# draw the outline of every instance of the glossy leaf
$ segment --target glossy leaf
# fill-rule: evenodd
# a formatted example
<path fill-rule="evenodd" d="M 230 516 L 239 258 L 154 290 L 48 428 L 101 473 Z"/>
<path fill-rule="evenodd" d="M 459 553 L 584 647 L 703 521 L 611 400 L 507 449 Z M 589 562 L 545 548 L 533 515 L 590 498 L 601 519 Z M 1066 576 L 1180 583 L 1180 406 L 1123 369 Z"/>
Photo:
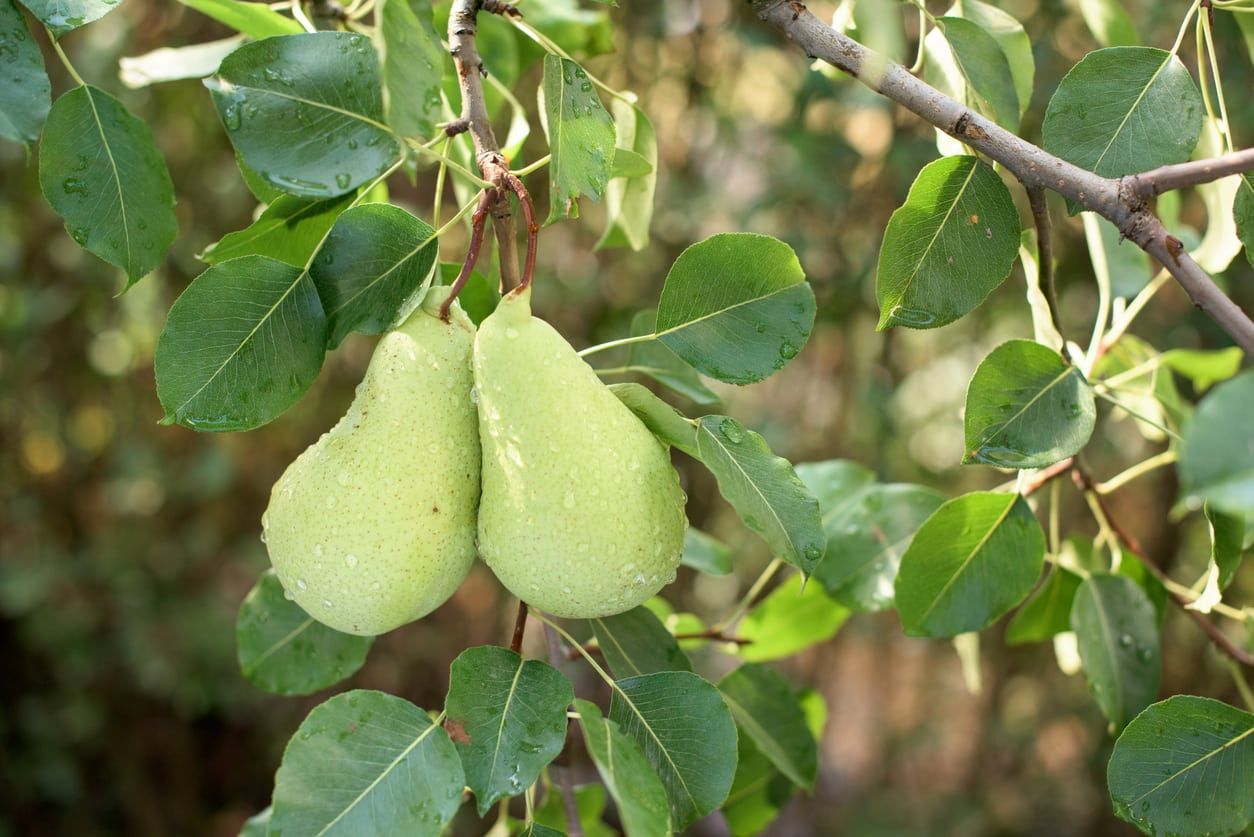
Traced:
<path fill-rule="evenodd" d="M 943 33 L 969 91 L 967 99 L 981 113 L 1011 131 L 1017 130 L 1021 111 L 1016 90 L 1007 57 L 996 40 L 976 23 L 961 17 L 939 17 L 936 25 Z"/>
<path fill-rule="evenodd" d="M 1180 59 L 1165 51 L 1146 47 L 1114 47 L 1091 52 L 1069 71 L 1050 100 L 1042 127 L 1045 149 L 1079 166 L 1107 177 L 1117 177 L 1144 171 L 1158 166 L 1186 161 L 1198 142 L 1204 105 L 1195 83 Z"/>
<path fill-rule="evenodd" d="M 35 142 L 38 138 L 51 105 L 51 87 L 42 54 L 27 25 L 25 17 L 12 0 L 0 0 L 0 53 L 5 59 L 7 76 L 0 88 L 0 136 L 24 144 Z"/>
<path fill-rule="evenodd" d="M 317 376 L 322 364 L 327 332 L 326 319 L 313 282 L 302 269 L 263 256 L 248 256 L 213 266 L 197 277 L 172 306 L 156 348 L 155 369 L 158 396 L 165 410 L 164 423 L 177 423 L 202 431 L 246 430 L 265 424 L 294 404 Z"/>
<path fill-rule="evenodd" d="M 64 218 L 67 231 L 80 246 L 124 270 L 131 284 L 158 267 L 177 232 L 172 181 L 147 125 L 127 111 L 118 100 L 91 85 L 75 87 L 57 99 L 47 117 L 40 144 L 39 177 L 43 193 L 56 212 Z"/>
<path fill-rule="evenodd" d="M 699 405 L 711 405 L 719 402 L 719 397 L 706 386 L 695 369 L 678 356 L 659 340 L 650 340 L 630 345 L 626 371 L 644 375 L 662 384 Z M 639 336 L 654 334 L 656 330 L 656 311 L 646 310 L 637 313 L 631 321 L 631 336 Z"/>
<path fill-rule="evenodd" d="M 317 622 L 292 601 L 286 598 L 282 587 L 272 570 L 267 570 L 245 599 L 240 609 L 236 626 L 237 655 L 241 671 L 251 683 L 268 692 L 285 695 L 306 695 L 325 688 L 351 676 L 362 666 L 374 638 L 355 636 L 335 631 Z"/>
<path fill-rule="evenodd" d="M 611 702 L 609 718 L 620 726 L 625 734 L 636 741 L 661 780 L 670 803 L 673 827 L 682 829 L 720 806 L 726 797 L 735 772 L 736 750 L 736 730 L 729 710 L 717 689 L 692 672 L 661 672 L 618 681 Z"/>
<path fill-rule="evenodd" d="M 239 0 L 178 0 L 183 4 L 252 38 L 259 39 L 273 36 L 299 33 L 303 32 L 301 25 L 293 18 L 283 15 L 262 2 L 243 2 Z"/>
<path fill-rule="evenodd" d="M 269 38 L 242 46 L 224 60 L 217 74 L 205 80 L 229 136 L 245 163 L 273 185 L 288 193 L 312 197 L 331 197 L 348 193 L 385 171 L 401 154 L 398 140 L 382 123 L 382 102 L 377 55 L 368 37 L 342 32 L 320 32 Z"/>
<path fill-rule="evenodd" d="M 729 574 L 733 568 L 731 548 L 704 532 L 691 526 L 686 531 L 682 559 L 683 565 L 707 574 L 720 576 Z"/>
<path fill-rule="evenodd" d="M 588 620 L 607 664 L 614 675 L 621 678 L 666 671 L 692 671 L 692 665 L 674 637 L 654 614 L 645 607 L 637 607 L 624 613 Z"/>
<path fill-rule="evenodd" d="M 546 131 L 548 136 L 552 158 L 550 162 L 550 213 L 546 223 L 579 217 L 577 198 L 584 195 L 598 201 L 605 191 L 611 173 L 616 140 L 613 121 L 601 102 L 585 71 L 573 61 L 550 54 L 544 57 L 543 93 Z"/>
<path fill-rule="evenodd" d="M 1254 174 L 1245 174 L 1235 197 L 1233 213 L 1238 235 L 1245 249 L 1247 258 L 1254 266 Z"/>
<path fill-rule="evenodd" d="M 1078 368 L 1067 363 L 1056 351 L 1030 340 L 1011 340 L 998 346 L 981 362 L 972 379 L 966 396 L 965 427 L 966 463 L 979 463 L 1014 469 L 1042 468 L 1079 452 L 1089 440 L 1095 424 L 1096 411 L 1092 389 Z"/>
<path fill-rule="evenodd" d="M 792 782 L 807 789 L 813 788 L 818 766 L 817 744 L 807 725 L 805 715 L 790 684 L 770 668 L 757 664 L 747 663 L 724 677 L 718 685 L 741 731 L 749 735 L 763 754 Z"/>
<path fill-rule="evenodd" d="M 1192 503 L 1207 502 L 1219 510 L 1254 519 L 1254 426 L 1249 418 L 1254 415 L 1254 370 L 1247 371 L 1215 387 L 1201 401 L 1192 419 L 1185 428 L 1180 449 L 1179 469 L 1184 497 Z"/>
<path fill-rule="evenodd" d="M 1062 567 L 1056 567 L 1050 573 L 1046 580 L 1021 607 L 1007 626 L 1004 638 L 1008 646 L 1047 641 L 1057 634 L 1071 630 L 1070 617 L 1073 600 L 1082 580 L 1080 576 Z"/>
<path fill-rule="evenodd" d="M 1044 554 L 1044 534 L 1026 501 L 1016 493 L 972 492 L 944 503 L 919 529 L 901 561 L 895 589 L 896 603 L 906 632 L 911 635 L 950 637 L 983 629 L 1025 598 L 1040 575 Z"/>
<path fill-rule="evenodd" d="M 434 724 L 427 713 L 403 699 L 377 691 L 357 690 L 338 695 L 313 709 L 288 744 L 276 776 L 270 834 L 316 834 L 339 837 L 378 834 L 439 834 L 459 808 L 465 782 L 457 751 L 442 727 Z"/>
<path fill-rule="evenodd" d="M 697 447 L 701 460 L 716 478 L 720 491 L 748 527 L 762 537 L 777 556 L 807 573 L 812 572 L 823 556 L 826 542 L 819 514 L 818 503 L 798 477 L 790 463 L 772 453 L 763 438 L 733 419 L 723 416 L 706 416 L 701 419 L 697 435 Z"/>
<path fill-rule="evenodd" d="M 567 725 L 566 708 L 574 698 L 572 686 L 561 672 L 540 660 L 524 660 L 514 651 L 494 646 L 481 646 L 463 651 L 451 665 L 445 724 L 458 748 L 468 784 L 476 796 L 481 817 L 499 799 L 519 794 L 537 780 L 541 770 L 560 752 L 565 742 Z"/>
<path fill-rule="evenodd" d="M 1084 581 L 1076 592 L 1071 614 L 1071 628 L 1077 634 L 1078 648 L 1090 689 L 1103 712 L 1116 730 L 1120 729 L 1156 698 L 1161 678 L 1158 628 L 1154 607 L 1139 586 L 1128 578 L 1112 575 L 1094 575 Z"/>
<path fill-rule="evenodd" d="M 1189 695 L 1178 695 L 1149 707 L 1130 723 L 1116 742 L 1107 770 L 1107 781 L 1117 815 L 1149 834 L 1167 834 L 1196 837 L 1207 834 L 1232 834 L 1243 832 L 1254 820 L 1254 715 L 1215 700 Z"/>
<path fill-rule="evenodd" d="M 1031 42 L 1021 23 L 1011 15 L 993 5 L 977 0 L 963 0 L 945 14 L 958 16 L 974 23 L 991 36 L 1005 56 L 1015 92 L 1020 116 L 1028 110 L 1034 87 L 1035 65 Z"/>
<path fill-rule="evenodd" d="M 834 636 L 850 615 L 849 610 L 826 595 L 820 584 L 810 583 L 803 588 L 801 576 L 793 575 L 782 583 L 752 609 L 741 622 L 737 634 L 749 643 L 739 648 L 739 656 L 747 662 L 764 662 L 792 656 L 805 649 L 826 641 Z"/>
<path fill-rule="evenodd" d="M 282 194 L 265 209 L 255 222 L 245 229 L 230 233 L 214 244 L 210 245 L 200 256 L 201 260 L 211 265 L 248 255 L 262 255 L 302 268 L 308 261 L 336 220 L 352 201 L 353 196 L 325 199 L 308 199 Z"/>
<path fill-rule="evenodd" d="M 608 791 L 614 799 L 627 834 L 643 837 L 659 837 L 671 834 L 670 812 L 667 795 L 658 774 L 635 741 L 624 733 L 616 722 L 603 718 L 599 709 L 588 700 L 575 700 L 575 706 L 579 716 L 587 748 Z"/>
<path fill-rule="evenodd" d="M 442 105 L 441 92 L 447 54 L 433 25 L 431 2 L 427 0 L 385 0 L 377 13 L 382 50 L 382 74 L 387 122 L 399 135 L 429 137 L 433 135 L 435 123 L 440 117 Z"/>
<path fill-rule="evenodd" d="M 877 297 L 880 308 L 879 330 L 896 324 L 914 328 L 931 328 L 949 324 L 973 309 L 1006 278 L 1017 257 L 1020 232 L 1019 215 L 1008 190 L 995 171 L 972 156 L 951 156 L 927 164 L 915 179 L 905 203 L 893 213 L 884 235 L 877 272 Z"/>
<path fill-rule="evenodd" d="M 614 156 L 614 168 L 606 187 L 606 227 L 595 249 L 626 245 L 637 252 L 648 244 L 650 226 L 653 214 L 658 164 L 658 151 L 656 135 L 652 125 L 645 113 L 635 106 L 614 98 L 611 104 L 616 134 L 616 150 Z M 638 166 L 635 170 L 624 171 L 625 164 L 629 161 Z M 639 164 L 648 167 L 641 171 Z"/>
<path fill-rule="evenodd" d="M 339 216 L 310 268 L 310 273 L 326 312 L 328 323 L 328 348 L 334 348 L 350 333 L 381 334 L 396 320 L 401 307 L 431 276 L 438 253 L 435 231 L 427 224 L 399 207 L 386 204 L 366 204 L 349 209 Z"/>
<path fill-rule="evenodd" d="M 768 236 L 743 233 L 717 234 L 685 249 L 670 269 L 660 298 L 656 326 L 659 339 L 678 356 L 704 374 L 731 384 L 747 384 L 762 380 L 777 371 L 804 347 L 814 323 L 815 298 L 794 251 L 786 244 Z"/>
<path fill-rule="evenodd" d="M 700 458 L 697 443 L 697 428 L 694 423 L 639 383 L 610 384 L 609 389 L 628 407 L 663 444 L 673 446 L 695 458 Z"/>
<path fill-rule="evenodd" d="M 119 6 L 123 0 L 20 0 L 57 38 L 70 31 L 99 19 Z"/>

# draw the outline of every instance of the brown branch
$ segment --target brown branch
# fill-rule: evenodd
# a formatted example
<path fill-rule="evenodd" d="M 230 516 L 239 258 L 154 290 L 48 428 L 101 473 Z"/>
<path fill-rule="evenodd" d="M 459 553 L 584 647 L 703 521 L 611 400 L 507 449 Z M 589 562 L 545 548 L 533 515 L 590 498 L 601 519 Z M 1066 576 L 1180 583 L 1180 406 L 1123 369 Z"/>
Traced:
<path fill-rule="evenodd" d="M 749 0 L 759 18 L 777 27 L 810 57 L 820 59 L 853 76 L 874 91 L 894 101 L 937 128 L 1003 165 L 1028 189 L 1047 188 L 1110 220 L 1122 234 L 1162 263 L 1185 290 L 1196 306 L 1212 317 L 1246 353 L 1254 354 L 1254 321 L 1232 302 L 1167 232 L 1158 218 L 1145 206 L 1145 200 L 1129 190 L 1125 179 L 1106 178 L 1070 163 L 1017 136 L 925 83 L 901 66 L 886 59 L 821 22 L 796 0 Z"/>
<path fill-rule="evenodd" d="M 1045 191 L 1043 187 L 1038 186 L 1026 189 L 1037 234 L 1039 285 L 1044 292 L 1053 326 L 1063 340 L 1062 352 L 1066 357 L 1068 350 L 1060 319 L 1060 311 L 1056 289 L 1052 247 L 1052 225 Z"/>
<path fill-rule="evenodd" d="M 1124 177 L 1125 188 L 1128 193 L 1143 198 L 1149 198 L 1165 192 L 1212 182 L 1231 175 L 1254 171 L 1254 147 L 1214 157 L 1170 165 L 1165 165 L 1149 171 Z"/>
<path fill-rule="evenodd" d="M 1074 464 L 1074 457 L 1068 457 L 1040 471 L 1022 487 L 1021 495 L 1025 497 L 1029 496 L 1059 476 L 1071 470 Z"/>
<path fill-rule="evenodd" d="M 510 644 L 510 650 L 516 653 L 521 653 L 522 646 L 527 622 L 528 612 L 528 605 L 523 601 L 519 599 L 518 610 Z"/>

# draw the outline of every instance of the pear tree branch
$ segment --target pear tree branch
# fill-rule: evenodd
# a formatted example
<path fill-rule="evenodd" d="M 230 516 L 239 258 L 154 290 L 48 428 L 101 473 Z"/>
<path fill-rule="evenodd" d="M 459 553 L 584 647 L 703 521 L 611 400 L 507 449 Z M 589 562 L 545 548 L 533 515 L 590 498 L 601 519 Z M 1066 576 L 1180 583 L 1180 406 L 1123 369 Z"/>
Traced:
<path fill-rule="evenodd" d="M 1197 163 L 1180 164 L 1125 178 L 1107 178 L 1074 165 L 1013 134 L 915 77 L 905 68 L 882 57 L 820 21 L 798 0 L 749 0 L 759 18 L 777 28 L 811 57 L 823 60 L 989 158 L 1001 164 L 1017 178 L 1029 192 L 1035 189 L 1050 189 L 1111 221 L 1122 234 L 1160 262 L 1185 290 L 1195 305 L 1214 319 L 1247 354 L 1254 354 L 1254 321 L 1221 290 L 1147 206 L 1146 194 L 1208 182 L 1234 173 L 1254 170 L 1254 150 L 1239 151 Z"/>

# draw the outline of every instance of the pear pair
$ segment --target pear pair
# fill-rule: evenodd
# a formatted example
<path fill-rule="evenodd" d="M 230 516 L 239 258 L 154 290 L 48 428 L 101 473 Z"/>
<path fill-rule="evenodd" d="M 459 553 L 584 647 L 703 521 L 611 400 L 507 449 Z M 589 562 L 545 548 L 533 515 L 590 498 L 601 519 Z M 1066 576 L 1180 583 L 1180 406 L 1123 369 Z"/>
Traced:
<path fill-rule="evenodd" d="M 312 617 L 337 630 L 365 635 L 382 633 L 423 616 L 450 597 L 468 573 L 477 551 L 510 592 L 538 608 L 565 618 L 591 618 L 620 612 L 640 604 L 672 580 L 681 554 L 685 525 L 684 496 L 666 450 L 550 325 L 531 316 L 529 287 L 507 295 L 478 331 L 455 303 L 444 321 L 438 314 L 448 289 L 435 287 L 403 325 L 380 340 L 352 405 L 340 422 L 294 461 L 274 487 L 263 524 L 271 561 L 286 590 Z"/>

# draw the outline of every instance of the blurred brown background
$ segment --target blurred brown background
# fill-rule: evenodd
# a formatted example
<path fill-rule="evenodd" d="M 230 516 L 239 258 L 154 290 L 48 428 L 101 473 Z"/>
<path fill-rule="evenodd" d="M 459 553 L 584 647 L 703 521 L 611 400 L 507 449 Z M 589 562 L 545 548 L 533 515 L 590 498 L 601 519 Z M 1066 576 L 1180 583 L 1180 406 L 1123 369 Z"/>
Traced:
<path fill-rule="evenodd" d="M 271 485 L 285 465 L 343 412 L 373 344 L 357 335 L 333 354 L 309 395 L 278 421 L 252 433 L 215 435 L 159 426 L 151 358 L 168 306 L 201 267 L 194 255 L 226 232 L 248 225 L 254 208 L 206 93 L 195 80 L 130 92 L 117 83 L 117 57 L 225 36 L 225 29 L 168 0 L 130 0 L 117 12 L 64 40 L 84 77 L 112 92 L 150 123 L 176 183 L 181 234 L 163 268 L 119 298 L 120 273 L 75 247 L 38 193 L 35 160 L 13 144 L 0 145 L 0 649 L 0 835 L 233 835 L 246 817 L 266 806 L 283 744 L 309 708 L 326 696 L 290 700 L 263 694 L 244 681 L 236 668 L 233 631 L 237 606 L 267 562 L 257 522 Z M 1019 270 L 974 314 L 940 331 L 874 333 L 874 267 L 882 229 L 921 165 L 935 155 L 932 132 L 849 80 L 828 80 L 733 0 L 654 0 L 614 11 L 616 54 L 588 62 L 608 82 L 638 91 L 658 130 L 662 159 L 652 244 L 646 252 L 593 252 L 602 212 L 586 204 L 583 219 L 544 229 L 535 307 L 578 347 L 625 334 L 631 313 L 655 303 L 668 265 L 685 246 L 717 231 L 742 230 L 776 235 L 796 248 L 819 298 L 819 322 L 810 344 L 783 372 L 756 387 L 720 387 L 727 408 L 795 462 L 845 456 L 873 468 L 885 480 L 922 482 L 950 494 L 1002 483 L 1004 474 L 960 465 L 962 400 L 975 364 L 1000 340 L 1032 334 Z M 1130 834 L 1111 814 L 1103 777 L 1111 740 L 1081 678 L 1059 674 L 1049 646 L 1005 649 L 996 628 L 983 636 L 983 691 L 969 694 L 949 643 L 906 639 L 893 615 L 852 618 L 833 642 L 781 666 L 798 685 L 814 685 L 830 705 L 818 789 L 790 805 L 773 834 Z M 514 605 L 481 567 L 450 603 L 428 618 L 381 638 L 351 686 L 387 689 L 430 708 L 442 702 L 449 661 L 466 645 L 506 641 Z M 686 569 L 666 595 L 680 607 L 711 617 L 723 613 L 768 560 L 763 545 L 737 523 L 704 472 L 683 463 L 690 519 L 737 549 L 737 578 L 697 578 Z M 1167 468 L 1119 493 L 1115 507 L 1160 560 L 1191 581 L 1203 567 L 1207 535 L 1198 521 L 1167 522 L 1176 489 Z M 1053 0 L 1005 0 L 1034 38 L 1038 85 L 1024 128 L 1034 138 L 1049 94 L 1065 70 L 1096 44 L 1073 7 Z M 1169 614 L 1164 633 L 1164 694 L 1186 691 L 1235 701 L 1227 675 L 1187 619 Z M 1065 325 L 1072 336 L 1087 335 L 1096 299 L 1079 222 L 1056 218 Z M 1163 347 L 1228 345 L 1175 287 L 1167 288 L 1133 329 Z M 1230 16 L 1215 21 L 1237 142 L 1254 143 L 1254 81 L 1246 48 Z M 1094 470 L 1106 477 L 1154 451 L 1129 423 L 1106 416 L 1090 448 Z M 1169 46 L 1186 4 L 1130 0 L 1128 6 L 1147 44 Z M 398 185 L 393 198 L 427 216 L 433 177 Z M 1240 255 L 1225 279 L 1246 309 L 1254 308 L 1250 266 Z M 1068 531 L 1092 532 L 1069 488 Z M 1182 207 L 1185 222 L 1203 229 L 1205 209 L 1190 195 Z M 518 86 L 521 98 L 534 103 L 535 67 Z M 1245 573 L 1232 597 L 1249 602 L 1254 580 Z M 444 258 L 461 260 L 461 238 L 445 241 Z M 65 73 L 50 63 L 56 93 L 68 88 Z M 534 136 L 525 161 L 543 153 Z"/>

